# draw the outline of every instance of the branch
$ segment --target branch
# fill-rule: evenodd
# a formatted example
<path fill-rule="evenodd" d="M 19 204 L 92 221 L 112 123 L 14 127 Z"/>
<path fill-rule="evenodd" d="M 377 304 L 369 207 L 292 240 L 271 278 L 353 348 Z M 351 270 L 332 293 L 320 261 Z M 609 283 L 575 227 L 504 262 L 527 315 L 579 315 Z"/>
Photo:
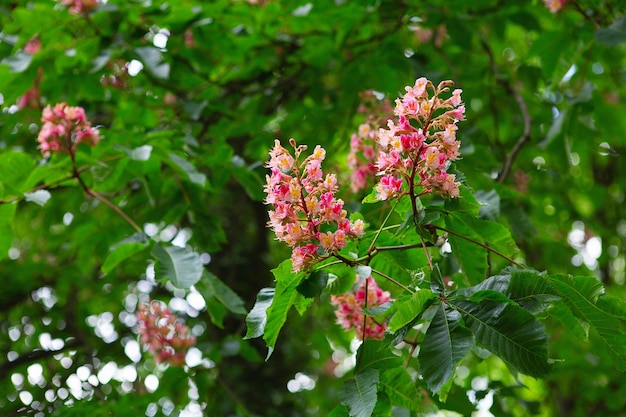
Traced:
<path fill-rule="evenodd" d="M 477 245 L 482 247 L 488 251 L 493 253 L 501 257 L 511 263 L 523 269 L 528 269 L 528 267 L 516 261 L 508 256 L 484 243 L 481 242 L 466 236 L 462 234 L 440 226 L 434 225 L 430 226 L 434 228 L 456 236 Z"/>
<path fill-rule="evenodd" d="M 501 81 L 509 93 L 513 95 L 519 106 L 523 117 L 524 129 L 522 134 L 515 144 L 511 151 L 507 157 L 498 176 L 498 182 L 503 184 L 510 171 L 511 167 L 520 150 L 530 139 L 532 120 L 525 102 L 519 91 L 512 88 L 509 84 L 504 81 Z"/>
<path fill-rule="evenodd" d="M 0 367 L 0 380 L 6 376 L 13 369 L 23 364 L 33 362 L 56 355 L 65 351 L 74 349 L 81 345 L 77 339 L 73 339 L 65 344 L 63 348 L 56 350 L 49 350 L 37 349 L 22 355 L 12 361 L 3 363 Z"/>

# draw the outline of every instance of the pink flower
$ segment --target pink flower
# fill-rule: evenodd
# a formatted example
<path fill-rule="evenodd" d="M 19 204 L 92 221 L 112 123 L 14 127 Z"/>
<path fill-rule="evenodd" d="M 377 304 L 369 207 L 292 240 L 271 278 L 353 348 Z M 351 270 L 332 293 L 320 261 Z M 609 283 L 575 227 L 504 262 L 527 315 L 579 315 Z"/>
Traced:
<path fill-rule="evenodd" d="M 374 278 L 371 276 L 361 282 L 356 291 L 341 295 L 335 295 L 331 296 L 331 303 L 336 307 L 335 314 L 339 324 L 343 326 L 346 330 L 355 330 L 359 339 L 374 339 L 379 340 L 384 338 L 386 323 L 378 323 L 370 317 L 366 317 L 364 313 L 364 309 L 379 306 L 391 300 L 390 293 L 379 288 Z"/>
<path fill-rule="evenodd" d="M 183 366 L 185 362 L 185 356 L 188 349 L 195 344 L 195 337 L 190 334 L 189 328 L 180 322 L 173 313 L 160 302 L 153 301 L 148 304 L 140 304 L 137 311 L 138 327 L 141 342 L 154 357 L 157 363 L 163 362 L 175 366 Z"/>
<path fill-rule="evenodd" d="M 64 6 L 68 7 L 69 12 L 75 14 L 81 14 L 85 15 L 94 9 L 95 9 L 98 4 L 98 0 L 59 0 Z"/>
<path fill-rule="evenodd" d="M 41 120 L 43 124 L 36 140 L 40 143 L 39 148 L 43 155 L 48 155 L 52 152 L 61 151 L 65 152 L 71 155 L 75 154 L 78 143 L 85 143 L 91 146 L 96 146 L 101 139 L 98 129 L 92 127 L 91 123 L 87 120 L 83 107 L 72 107 L 64 103 L 57 103 L 53 108 L 49 105 L 43 109 Z"/>
<path fill-rule="evenodd" d="M 277 239 L 292 247 L 292 269 L 298 272 L 344 248 L 349 240 L 360 237 L 363 233 L 363 223 L 353 223 L 348 220 L 343 200 L 339 199 L 335 195 L 338 189 L 336 176 L 332 174 L 324 175 L 321 164 L 326 155 L 326 151 L 318 145 L 311 154 L 302 160 L 306 146 L 297 146 L 293 138 L 290 142 L 296 152 L 294 156 L 277 141 L 270 152 L 270 159 L 266 165 L 271 171 L 271 175 L 267 175 L 264 189 L 267 195 L 264 203 L 274 205 L 274 210 L 269 210 L 269 219 L 268 226 L 272 228 Z"/>
<path fill-rule="evenodd" d="M 566 1 L 567 0 L 544 0 L 544 3 L 551 13 L 556 13 L 561 10 L 561 8 L 565 5 Z"/>

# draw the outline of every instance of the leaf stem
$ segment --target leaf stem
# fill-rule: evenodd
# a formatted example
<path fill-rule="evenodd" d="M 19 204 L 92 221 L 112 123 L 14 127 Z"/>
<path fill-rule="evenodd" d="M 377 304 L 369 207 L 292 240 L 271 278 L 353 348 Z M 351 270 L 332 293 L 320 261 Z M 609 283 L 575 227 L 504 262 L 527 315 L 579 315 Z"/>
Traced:
<path fill-rule="evenodd" d="M 482 247 L 487 250 L 501 257 L 511 263 L 523 269 L 528 269 L 528 267 L 516 261 L 510 257 L 495 249 L 486 244 L 466 236 L 462 234 L 440 226 L 434 225 L 429 226 L 455 236 L 456 236 L 477 245 Z"/>
<path fill-rule="evenodd" d="M 395 279 L 386 274 L 382 272 L 372 268 L 371 271 L 376 274 L 395 284 L 396 285 L 411 294 L 414 294 L 414 291 L 413 291 Z"/>

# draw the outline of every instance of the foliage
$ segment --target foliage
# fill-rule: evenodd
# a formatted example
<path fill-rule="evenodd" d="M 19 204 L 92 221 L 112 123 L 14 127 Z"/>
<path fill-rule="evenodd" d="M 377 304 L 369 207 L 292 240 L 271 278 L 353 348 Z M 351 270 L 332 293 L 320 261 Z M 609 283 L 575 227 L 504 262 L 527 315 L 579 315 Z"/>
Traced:
<path fill-rule="evenodd" d="M 0 409 L 3 415 L 239 415 L 423 416 L 443 411 L 465 415 L 487 408 L 496 416 L 585 416 L 618 414 L 625 408 L 626 347 L 624 168 L 619 159 L 624 152 L 624 7 L 619 1 L 503 2 L 493 0 L 409 2 L 281 1 L 14 1 L 0 4 L 0 268 L 4 281 L 0 304 Z M 321 227 L 299 241 L 276 242 L 269 228 L 264 184 L 269 149 L 292 138 L 327 152 L 308 160 L 311 179 L 316 167 L 336 174 L 337 185 L 305 193 L 336 212 L 319 217 L 296 211 L 291 223 L 320 221 Z M 412 171 L 390 162 L 380 176 L 367 178 L 370 151 L 392 153 L 393 144 L 376 142 L 378 128 L 388 129 L 395 97 L 416 117 L 402 128 L 407 143 L 400 158 L 415 157 L 425 142 L 432 149 Z M 137 314 L 152 299 L 165 303 L 168 326 L 184 330 L 186 358 L 168 363 L 159 349 L 179 340 L 153 322 L 150 327 L 167 341 L 157 345 L 140 338 Z M 386 327 L 383 339 L 359 341 L 337 324 L 333 309 L 349 300 L 365 323 Z M 443 99 L 437 113 L 420 113 L 415 106 L 422 77 L 433 81 L 426 91 Z M 373 276 L 386 302 L 369 304 Z M 316 247 L 294 258 L 293 249 Z M 295 167 L 275 165 L 291 176 Z"/>

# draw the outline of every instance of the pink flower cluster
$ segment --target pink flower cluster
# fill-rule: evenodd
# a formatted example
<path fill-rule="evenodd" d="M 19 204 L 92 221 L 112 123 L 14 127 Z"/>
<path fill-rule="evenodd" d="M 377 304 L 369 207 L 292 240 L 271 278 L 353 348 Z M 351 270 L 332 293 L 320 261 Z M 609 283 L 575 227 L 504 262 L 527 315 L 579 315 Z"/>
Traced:
<path fill-rule="evenodd" d="M 357 132 L 352 135 L 350 145 L 350 152 L 348 156 L 348 166 L 351 171 L 351 188 L 353 192 L 357 192 L 372 185 L 377 172 L 375 164 L 378 153 L 376 140 L 378 129 L 386 125 L 387 121 L 393 117 L 393 108 L 388 99 L 378 99 L 373 91 L 369 90 L 360 94 L 362 100 L 358 112 L 366 115 L 364 122 L 360 125 Z"/>
<path fill-rule="evenodd" d="M 148 304 L 139 304 L 137 314 L 138 322 L 138 328 L 141 343 L 148 348 L 149 352 L 154 356 L 157 363 L 167 363 L 173 366 L 183 366 L 185 362 L 185 356 L 188 349 L 195 344 L 195 337 L 190 334 L 188 327 L 181 323 L 172 312 L 168 309 L 159 301 L 153 301 Z"/>
<path fill-rule="evenodd" d="M 564 6 L 566 2 L 566 0 L 544 0 L 544 3 L 551 13 L 556 13 L 560 11 Z"/>
<path fill-rule="evenodd" d="M 343 206 L 343 200 L 336 198 L 335 193 L 338 189 L 337 180 L 334 174 L 323 174 L 321 166 L 326 154 L 325 150 L 317 145 L 312 154 L 303 159 L 302 153 L 308 148 L 304 145 L 297 146 L 294 139 L 290 139 L 290 143 L 294 150 L 294 156 L 276 140 L 273 148 L 270 152 L 270 159 L 266 165 L 271 171 L 271 175 L 267 175 L 264 189 L 267 195 L 265 202 L 274 206 L 274 210 L 269 211 L 269 225 L 275 233 L 278 239 L 293 248 L 291 257 L 293 270 L 297 272 L 345 247 L 349 239 L 361 237 L 364 232 L 364 224 L 362 220 L 351 221 L 346 218 L 347 213 Z"/>
<path fill-rule="evenodd" d="M 77 144 L 84 143 L 93 146 L 97 145 L 101 138 L 98 129 L 92 127 L 91 123 L 87 120 L 83 107 L 72 107 L 63 102 L 56 104 L 53 108 L 49 105 L 43 110 L 41 119 L 43 125 L 36 140 L 40 143 L 39 148 L 44 155 L 48 155 L 52 152 L 62 151 L 74 156 Z"/>
<path fill-rule="evenodd" d="M 98 0 L 57 0 L 62 4 L 67 7 L 70 13 L 87 15 L 91 11 L 96 8 L 98 4 Z"/>
<path fill-rule="evenodd" d="M 461 100 L 461 90 L 456 88 L 446 100 L 441 97 L 453 85 L 453 81 L 443 81 L 436 87 L 424 77 L 417 79 L 413 87 L 407 86 L 405 94 L 395 102 L 394 113 L 398 120 L 389 120 L 387 129 L 379 129 L 377 136 L 378 152 L 376 164 L 377 175 L 381 177 L 375 188 L 378 200 L 387 200 L 408 193 L 418 196 L 427 193 L 434 192 L 446 197 L 455 197 L 459 195 L 458 183 L 454 175 L 446 172 L 450 161 L 458 160 L 460 143 L 456 140 L 457 122 L 464 119 L 465 107 Z"/>
<path fill-rule="evenodd" d="M 338 320 L 338 323 L 348 330 L 354 329 L 359 339 L 372 339 L 379 340 L 384 338 L 386 323 L 377 323 L 373 318 L 365 316 L 364 309 L 381 305 L 391 300 L 390 293 L 379 288 L 374 278 L 370 276 L 360 284 L 356 292 L 351 292 L 341 295 L 333 295 L 330 302 L 337 307 L 335 314 Z"/>

